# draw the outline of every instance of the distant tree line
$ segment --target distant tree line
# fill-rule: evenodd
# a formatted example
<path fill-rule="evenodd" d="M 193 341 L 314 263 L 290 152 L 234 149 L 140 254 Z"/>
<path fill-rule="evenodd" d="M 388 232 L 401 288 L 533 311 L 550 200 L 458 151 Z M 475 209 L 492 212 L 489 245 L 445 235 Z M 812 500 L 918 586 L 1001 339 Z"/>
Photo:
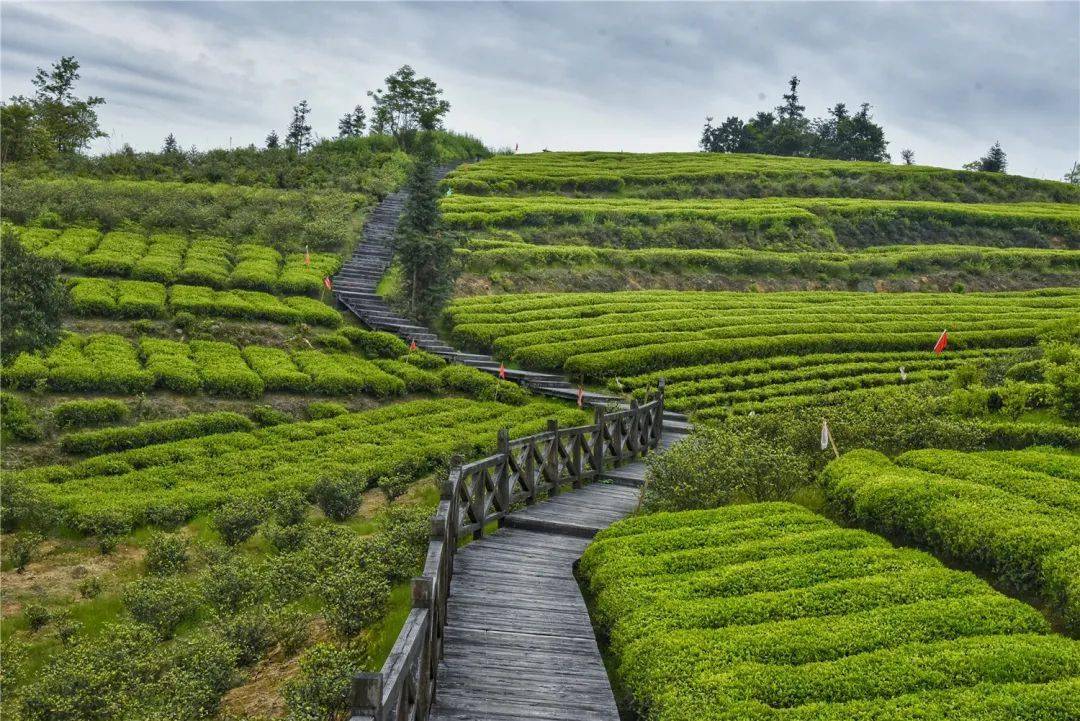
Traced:
<path fill-rule="evenodd" d="M 718 125 L 713 125 L 713 117 L 707 117 L 699 147 L 708 152 L 749 153 L 848 160 L 881 161 L 888 162 L 890 158 L 882 127 L 872 121 L 869 103 L 863 103 L 857 112 L 852 113 L 844 103 L 836 103 L 828 112 L 828 117 L 810 119 L 805 114 L 805 106 L 800 104 L 798 94 L 799 79 L 794 75 L 789 82 L 789 92 L 783 95 L 783 103 L 775 108 L 773 112 L 761 111 L 747 121 L 732 115 Z"/>

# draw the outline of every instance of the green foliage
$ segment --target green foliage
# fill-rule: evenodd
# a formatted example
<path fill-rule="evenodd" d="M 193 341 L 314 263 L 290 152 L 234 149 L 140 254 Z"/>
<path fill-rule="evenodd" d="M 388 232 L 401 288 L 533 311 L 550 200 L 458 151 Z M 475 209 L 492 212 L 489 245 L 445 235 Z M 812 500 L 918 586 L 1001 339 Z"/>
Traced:
<path fill-rule="evenodd" d="M 100 578 L 96 576 L 88 576 L 78 583 L 78 590 L 81 597 L 85 599 L 93 599 L 100 595 L 103 585 Z"/>
<path fill-rule="evenodd" d="M 268 405 L 257 405 L 251 409 L 250 414 L 251 418 L 260 426 L 264 427 L 288 423 L 292 421 L 292 417 L 285 412 Z"/>
<path fill-rule="evenodd" d="M 398 357 L 404 362 L 422 369 L 429 370 L 437 370 L 447 365 L 447 361 L 442 357 L 432 353 L 418 349 L 416 350 L 410 350 Z"/>
<path fill-rule="evenodd" d="M 345 414 L 349 412 L 348 408 L 339 403 L 327 401 L 318 401 L 307 404 L 307 414 L 310 419 L 315 420 L 330 418 Z"/>
<path fill-rule="evenodd" d="M 390 587 L 384 567 L 362 564 L 349 568 L 341 568 L 321 582 L 319 593 L 325 603 L 324 613 L 331 627 L 339 635 L 346 638 L 354 636 L 382 618 L 386 611 L 390 593 Z"/>
<path fill-rule="evenodd" d="M 710 428 L 699 430 L 664 453 L 649 457 L 647 483 L 644 493 L 644 508 L 650 512 L 664 510 L 671 511 L 713 507 L 737 501 L 761 501 L 788 500 L 799 487 L 807 484 L 811 477 L 809 464 L 793 450 L 758 432 L 744 429 Z"/>
<path fill-rule="evenodd" d="M 389 579 L 396 582 L 404 582 L 419 574 L 423 567 L 426 557 L 430 535 L 430 512 L 427 508 L 394 504 L 388 506 L 377 518 L 378 535 L 377 540 L 380 557 L 384 560 Z"/>
<path fill-rule="evenodd" d="M 323 476 L 318 479 L 311 488 L 311 495 L 317 504 L 328 517 L 336 521 L 344 521 L 354 515 L 359 508 L 362 500 L 361 495 L 365 487 L 357 479 L 350 476 L 339 478 L 332 478 Z"/>
<path fill-rule="evenodd" d="M 243 556 L 230 556 L 221 561 L 212 563 L 206 570 L 201 581 L 203 596 L 212 607 L 220 612 L 235 613 L 256 603 L 266 595 L 266 577 L 251 560 Z"/>
<path fill-rule="evenodd" d="M 172 638 L 178 626 L 193 617 L 198 607 L 198 600 L 184 580 L 173 578 L 144 578 L 130 583 L 123 589 L 122 598 L 124 605 L 135 620 L 145 624 L 152 628 L 158 637 L 166 640 Z"/>
<path fill-rule="evenodd" d="M 284 696 L 288 712 L 286 718 L 290 721 L 324 721 L 329 718 L 335 718 L 348 707 L 348 700 L 353 676 L 367 664 L 368 652 L 366 648 L 354 643 L 340 646 L 322 642 L 310 647 L 300 659 L 300 675 L 286 685 Z"/>
<path fill-rule="evenodd" d="M 148 572 L 155 575 L 171 575 L 181 573 L 186 569 L 189 560 L 188 543 L 186 539 L 181 536 L 174 534 L 155 533 L 148 542 L 146 548 L 146 555 L 144 561 Z"/>
<path fill-rule="evenodd" d="M 1051 596 L 1044 588 L 1042 567 L 1047 557 L 1080 544 L 1080 494 L 1070 479 L 1080 477 L 1080 465 L 1075 456 L 1047 449 L 1040 451 L 974 453 L 940 450 L 921 450 L 901 455 L 893 463 L 881 454 L 863 450 L 849 452 L 826 468 L 820 480 L 830 501 L 851 521 L 891 533 L 903 534 L 919 543 L 989 570 L 1006 585 Z M 1059 609 L 1074 615 L 1075 609 Z"/>
<path fill-rule="evenodd" d="M 347 326 L 341 329 L 341 334 L 348 338 L 352 345 L 365 356 L 371 358 L 397 358 L 408 352 L 408 345 L 394 334 L 380 331 L 367 331 L 355 326 Z"/>
<path fill-rule="evenodd" d="M 528 392 L 516 384 L 509 381 L 501 380 L 490 374 L 472 367 L 459 364 L 446 364 L 439 374 L 444 385 L 448 388 L 465 392 L 482 400 L 489 400 L 518 405 L 527 403 L 529 398 Z"/>
<path fill-rule="evenodd" d="M 230 546 L 234 546 L 246 540 L 252 536 L 262 520 L 262 510 L 258 504 L 249 499 L 237 498 L 220 507 L 214 514 L 213 519 L 214 528 L 220 533 L 224 541 Z"/>
<path fill-rule="evenodd" d="M 60 319 L 69 302 L 66 290 L 58 275 L 57 264 L 26 252 L 14 231 L 5 226 L 0 232 L 0 255 L 3 261 L 0 271 L 0 344 L 5 362 L 21 353 L 51 348 L 60 340 Z M 7 182 L 5 182 L 5 207 L 7 202 Z"/>
<path fill-rule="evenodd" d="M 21 573 L 32 559 L 44 539 L 41 535 L 33 532 L 28 531 L 16 534 L 8 542 L 9 548 L 7 553 L 11 563 L 15 568 L 17 572 Z"/>
<path fill-rule="evenodd" d="M 5 200 L 2 211 L 4 218 L 18 224 L 28 223 L 46 211 L 57 213 L 65 224 L 93 225 L 107 232 L 131 223 L 151 232 L 174 233 L 180 231 L 200 236 L 218 236 L 241 242 L 255 242 L 283 253 L 301 254 L 306 245 L 313 250 L 332 252 L 348 245 L 352 230 L 353 214 L 367 202 L 365 196 L 325 189 L 316 194 L 298 190 L 277 190 L 197 183 L 115 180 L 103 181 L 69 177 L 57 179 L 5 177 Z M 232 250 L 230 244 L 217 239 L 197 249 L 193 243 L 181 269 L 181 280 L 212 285 L 215 261 Z M 71 246 L 67 254 L 54 256 L 71 266 L 97 246 L 101 234 L 94 232 L 82 246 Z M 211 277 L 191 273 L 209 263 Z M 48 257 L 64 249 L 50 247 L 40 251 Z"/>
<path fill-rule="evenodd" d="M 1002 595 L 973 575 L 950 570 L 925 553 L 897 548 L 870 533 L 839 528 L 827 520 L 791 503 L 734 505 L 716 510 L 644 515 L 620 522 L 599 534 L 578 563 L 585 587 L 592 597 L 596 618 L 609 635 L 616 674 L 642 719 L 776 719 L 778 709 L 797 719 L 942 718 L 974 719 L 988 717 L 979 709 L 1021 707 L 1053 717 L 1058 697 L 1077 674 L 1077 642 L 1049 633 L 1049 626 L 1036 610 Z"/>
<path fill-rule="evenodd" d="M 429 77 L 418 77 L 411 66 L 403 65 L 400 69 L 385 79 L 385 87 L 367 93 L 372 99 L 372 111 L 371 128 L 373 132 L 393 136 L 403 150 L 410 150 L 416 142 L 416 135 L 421 130 L 429 132 L 440 128 L 442 117 L 451 109 L 448 101 L 439 98 L 443 91 Z"/>
<path fill-rule="evenodd" d="M 236 614 L 217 618 L 213 626 L 216 634 L 237 650 L 237 663 L 243 666 L 251 665 L 260 659 L 271 647 L 274 641 L 274 628 L 268 609 L 264 607 L 256 607 Z"/>
<path fill-rule="evenodd" d="M 306 518 L 309 508 L 307 500 L 297 488 L 282 488 L 270 496 L 268 500 L 268 505 L 275 521 L 284 526 L 292 526 L 302 523 Z"/>
<path fill-rule="evenodd" d="M 0 392 L 0 428 L 9 433 L 16 439 L 27 441 L 34 441 L 41 440 L 43 433 L 39 425 L 35 422 L 27 405 L 16 395 L 5 392 Z"/>
<path fill-rule="evenodd" d="M 120 422 L 127 418 L 130 412 L 128 405 L 122 401 L 114 399 L 77 399 L 56 404 L 50 408 L 53 421 L 58 428 L 66 429 L 109 424 Z"/>
<path fill-rule="evenodd" d="M 246 417 L 234 412 L 223 411 L 206 414 L 193 414 L 183 418 L 142 423 L 133 425 L 70 433 L 60 438 L 60 446 L 66 453 L 92 455 L 165 443 L 187 438 L 240 431 L 251 431 L 255 425 Z"/>

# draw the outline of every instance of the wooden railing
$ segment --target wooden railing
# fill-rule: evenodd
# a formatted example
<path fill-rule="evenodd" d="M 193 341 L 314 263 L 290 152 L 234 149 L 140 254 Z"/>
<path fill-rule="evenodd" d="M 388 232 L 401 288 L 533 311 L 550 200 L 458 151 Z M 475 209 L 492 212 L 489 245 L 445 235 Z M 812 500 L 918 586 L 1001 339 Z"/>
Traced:
<path fill-rule="evenodd" d="M 351 721 L 426 721 L 435 696 L 438 664 L 442 654 L 444 629 L 455 553 L 463 541 L 482 538 L 492 524 L 500 524 L 520 504 L 529 505 L 560 492 L 565 484 L 577 487 L 601 476 L 605 469 L 649 452 L 660 443 L 663 425 L 663 380 L 656 396 L 642 405 L 633 400 L 629 408 L 609 413 L 596 407 L 594 424 L 562 429 L 550 420 L 547 431 L 511 441 L 505 428 L 498 435 L 499 450 L 495 455 L 465 464 L 456 456 L 442 489 L 440 505 L 431 522 L 431 535 L 423 574 L 412 581 L 412 608 L 380 672 L 356 674 L 351 691 Z"/>

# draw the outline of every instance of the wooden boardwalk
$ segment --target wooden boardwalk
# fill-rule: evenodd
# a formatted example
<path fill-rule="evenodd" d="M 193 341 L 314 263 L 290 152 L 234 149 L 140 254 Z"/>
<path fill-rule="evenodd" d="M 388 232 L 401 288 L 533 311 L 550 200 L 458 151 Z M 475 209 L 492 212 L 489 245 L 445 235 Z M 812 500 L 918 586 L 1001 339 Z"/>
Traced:
<path fill-rule="evenodd" d="M 457 551 L 444 639 L 444 657 L 439 664 L 436 700 L 430 718 L 434 721 L 619 721 L 619 714 L 586 607 L 574 575 L 574 565 L 590 542 L 593 534 L 636 510 L 645 467 L 644 461 L 635 461 L 604 474 L 608 480 L 565 493 L 507 516 L 502 529 Z M 683 436 L 677 433 L 664 436 L 660 446 L 666 447 Z"/>

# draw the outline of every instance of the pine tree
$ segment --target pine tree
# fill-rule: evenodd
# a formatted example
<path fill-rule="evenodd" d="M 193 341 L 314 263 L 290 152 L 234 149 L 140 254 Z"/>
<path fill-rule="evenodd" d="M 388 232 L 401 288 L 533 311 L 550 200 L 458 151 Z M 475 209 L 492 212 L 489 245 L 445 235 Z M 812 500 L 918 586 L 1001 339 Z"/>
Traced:
<path fill-rule="evenodd" d="M 438 190 L 435 178 L 435 152 L 433 132 L 436 119 L 427 114 L 423 119 L 416 153 L 406 186 L 409 194 L 398 230 L 394 251 L 403 271 L 403 296 L 410 315 L 425 322 L 436 316 L 450 295 L 457 272 L 454 255 L 458 237 L 442 226 L 438 205 Z"/>
<path fill-rule="evenodd" d="M 169 155 L 177 155 L 182 152 L 178 142 L 173 133 L 170 133 L 165 139 L 162 152 Z"/>
<path fill-rule="evenodd" d="M 307 123 L 307 117 L 310 112 L 310 108 L 305 98 L 293 108 L 293 118 L 290 124 L 285 140 L 285 146 L 299 153 L 303 153 L 312 146 L 312 128 Z"/>
<path fill-rule="evenodd" d="M 347 114 L 340 119 L 338 127 L 339 133 L 339 137 L 343 138 L 348 137 L 357 137 L 362 135 L 366 127 L 366 115 L 362 106 L 356 105 L 353 111 Z"/>
<path fill-rule="evenodd" d="M 265 139 L 265 144 L 267 149 L 276 149 L 280 147 L 280 142 L 278 134 L 272 129 Z"/>
<path fill-rule="evenodd" d="M 983 171 L 990 172 L 1005 173 L 1007 165 L 1006 155 L 999 142 L 995 142 L 986 155 L 979 160 L 979 169 Z"/>

